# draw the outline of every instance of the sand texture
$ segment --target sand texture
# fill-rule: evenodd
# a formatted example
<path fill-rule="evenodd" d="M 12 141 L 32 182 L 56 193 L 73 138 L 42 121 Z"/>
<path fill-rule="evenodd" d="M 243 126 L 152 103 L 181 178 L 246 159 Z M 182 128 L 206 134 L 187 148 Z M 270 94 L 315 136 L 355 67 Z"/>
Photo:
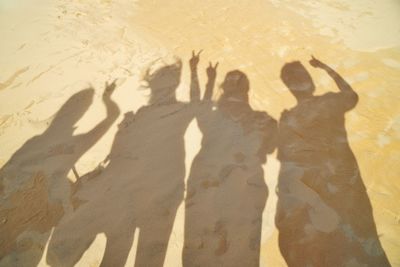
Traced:
<path fill-rule="evenodd" d="M 0 266 L 90 266 L 156 266 L 179 267 L 211 266 L 313 267 L 400 266 L 400 99 L 398 91 L 400 84 L 400 2 L 395 0 L 326 0 L 318 1 L 270 0 L 238 1 L 150 0 L 53 0 L 22 1 L 1 0 L 0 8 Z"/>

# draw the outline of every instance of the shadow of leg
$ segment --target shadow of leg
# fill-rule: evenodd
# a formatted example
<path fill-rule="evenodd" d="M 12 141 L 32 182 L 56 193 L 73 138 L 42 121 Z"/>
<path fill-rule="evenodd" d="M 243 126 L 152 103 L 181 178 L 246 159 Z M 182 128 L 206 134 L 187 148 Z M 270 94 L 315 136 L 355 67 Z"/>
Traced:
<path fill-rule="evenodd" d="M 104 254 L 100 267 L 115 266 L 113 267 L 125 266 L 126 261 L 128 257 L 132 244 L 134 236 L 134 227 L 132 231 L 114 233 L 110 234 L 106 234 L 107 238 L 106 248 Z"/>
<path fill-rule="evenodd" d="M 73 267 L 80 259 L 87 249 L 93 242 L 96 236 L 94 235 L 87 235 L 79 237 L 62 238 L 61 235 L 53 234 L 51 241 L 48 248 L 47 257 L 47 262 L 50 266 L 54 266 Z"/>
<path fill-rule="evenodd" d="M 151 223 L 140 228 L 137 253 L 135 263 L 135 267 L 147 266 L 158 267 L 156 266 L 162 267 L 163 266 L 166 253 L 168 245 L 169 238 L 171 234 L 175 217 L 175 213 L 174 216 L 170 216 L 164 220 L 160 220 L 157 224 Z"/>

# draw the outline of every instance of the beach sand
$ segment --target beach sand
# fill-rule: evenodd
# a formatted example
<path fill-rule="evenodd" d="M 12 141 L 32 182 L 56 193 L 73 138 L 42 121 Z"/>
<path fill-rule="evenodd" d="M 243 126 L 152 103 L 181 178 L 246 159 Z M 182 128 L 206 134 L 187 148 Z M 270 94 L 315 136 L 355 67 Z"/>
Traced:
<path fill-rule="evenodd" d="M 138 121 L 135 136 L 143 142 L 157 143 L 160 150 L 138 155 L 139 173 L 157 169 L 167 182 L 170 177 L 182 177 L 182 184 L 190 181 L 192 163 L 199 158 L 204 133 L 195 116 L 169 117 L 168 125 L 152 117 L 163 118 L 176 111 L 160 109 L 149 115 L 144 108 L 150 98 L 150 91 L 142 82 L 146 69 L 157 64 L 167 64 L 180 57 L 182 64 L 180 83 L 175 94 L 179 103 L 189 103 L 190 77 L 189 61 L 193 50 L 202 51 L 198 68 L 199 81 L 203 95 L 207 78 L 206 69 L 210 61 L 218 64 L 215 91 L 211 99 L 217 101 L 222 94 L 221 88 L 226 72 L 239 69 L 250 81 L 249 104 L 253 111 L 267 112 L 279 125 L 283 113 L 296 106 L 296 100 L 281 79 L 281 69 L 287 62 L 300 61 L 313 79 L 317 96 L 340 91 L 326 71 L 310 66 L 309 61 L 313 55 L 341 75 L 358 96 L 358 102 L 343 115 L 349 154 L 353 154 L 361 188 L 351 188 L 352 184 L 326 185 L 332 191 L 328 201 L 322 192 L 293 189 L 295 201 L 313 209 L 318 214 L 304 223 L 306 254 L 323 246 L 328 247 L 334 256 L 337 243 L 326 246 L 330 239 L 311 247 L 306 238 L 318 232 L 328 233 L 339 224 L 348 235 L 345 242 L 359 242 L 368 255 L 376 257 L 384 253 L 392 266 L 400 266 L 400 182 L 400 113 L 398 88 L 400 84 L 400 3 L 394 0 L 372 1 L 325 0 L 321 1 L 260 0 L 250 1 L 115 0 L 73 1 L 59 0 L 19 1 L 3 0 L 0 4 L 0 174 L 0 266 L 63 266 L 63 262 L 77 266 L 99 266 L 111 236 L 126 222 L 120 218 L 136 209 L 150 209 L 145 217 L 150 224 L 166 220 L 162 211 L 151 212 L 151 198 L 136 190 L 145 190 L 147 185 L 135 187 L 134 181 L 113 178 L 126 175 L 122 165 L 107 179 L 102 177 L 102 169 L 107 170 L 107 158 L 122 122 L 129 122 L 129 111 L 135 114 L 133 122 Z M 282 197 L 283 158 L 279 154 L 279 143 L 261 165 L 268 195 L 262 211 L 259 253 L 259 266 L 287 266 L 283 243 L 279 244 L 279 235 L 292 224 L 279 229 L 274 221 Z M 172 215 L 172 231 L 167 239 L 164 266 L 181 266 L 185 235 L 185 199 L 189 192 L 182 187 L 182 197 L 175 202 L 176 216 Z M 112 251 L 129 250 L 125 266 L 132 266 L 141 250 L 137 248 L 145 222 L 120 231 L 137 230 L 128 241 L 129 246 L 115 244 Z M 236 248 L 228 226 L 229 237 L 224 236 L 224 225 L 213 230 L 221 242 L 213 257 L 230 257 L 229 250 Z M 359 217 L 371 235 L 379 239 L 373 240 L 345 224 L 344 216 L 371 212 L 371 216 Z M 357 256 L 363 253 L 350 246 L 342 266 L 364 266 Z M 76 256 L 73 252 L 75 247 L 59 247 L 70 236 L 77 237 L 73 244 L 83 243 L 82 253 Z M 115 88 L 109 103 L 103 104 L 103 92 L 115 79 Z M 224 164 L 224 148 L 216 149 L 212 164 Z M 154 181 L 149 194 L 163 194 L 166 185 Z M 239 218 L 246 210 L 227 205 L 230 216 Z M 178 128 L 182 154 L 162 142 L 177 141 Z M 169 154 L 181 157 L 182 165 L 172 168 L 173 161 L 161 157 Z M 83 94 L 71 100 L 72 106 L 62 114 L 60 107 L 77 92 Z M 152 267 L 152 250 L 139 257 Z M 153 118 L 152 128 L 140 121 L 140 114 Z M 330 266 L 322 258 L 319 264 L 311 263 L 297 266 Z M 111 264 L 122 256 L 116 253 L 105 264 Z M 354 203 L 344 202 L 350 194 L 355 194 Z M 227 194 L 227 203 L 241 195 Z M 334 178 L 345 175 L 332 168 Z M 77 225 L 71 226 L 77 216 L 83 216 Z M 311 109 L 304 116 L 316 116 Z M 90 239 L 78 240 L 82 236 L 90 234 Z M 50 252 L 53 237 L 55 252 Z M 118 106 L 119 111 L 113 109 L 111 101 Z M 234 143 L 235 135 L 226 137 Z M 129 202 L 132 194 L 137 202 Z M 343 204 L 352 208 L 341 210 Z M 82 197 L 70 197 L 77 192 Z M 133 214 L 127 221 L 136 220 Z"/>

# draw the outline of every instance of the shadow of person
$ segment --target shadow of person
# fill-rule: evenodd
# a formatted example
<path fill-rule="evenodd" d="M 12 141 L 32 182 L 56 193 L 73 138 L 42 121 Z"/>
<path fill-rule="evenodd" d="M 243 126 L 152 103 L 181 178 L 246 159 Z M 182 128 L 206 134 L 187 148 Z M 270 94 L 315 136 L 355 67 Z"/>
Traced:
<path fill-rule="evenodd" d="M 297 61 L 285 64 L 281 71 L 281 79 L 298 101 L 296 106 L 282 113 L 279 124 L 278 158 L 281 163 L 277 192 L 278 198 L 276 225 L 279 231 L 279 246 L 282 254 L 289 266 L 390 266 L 381 246 L 372 214 L 372 208 L 360 172 L 356 159 L 349 145 L 345 125 L 345 113 L 353 108 L 357 104 L 358 96 L 344 79 L 327 65 L 312 57 L 310 64 L 325 71 L 335 82 L 340 91 L 336 93 L 331 92 L 318 96 L 313 95 L 315 87 L 311 77 L 302 64 Z"/>
<path fill-rule="evenodd" d="M 36 266 L 41 258 L 44 246 L 48 238 L 51 229 L 70 208 L 70 183 L 66 176 L 81 156 L 96 143 L 116 119 L 119 113 L 118 107 L 110 98 L 111 94 L 115 87 L 115 82 L 107 86 L 102 99 L 107 109 L 107 117 L 91 130 L 85 134 L 74 135 L 75 125 L 88 109 L 92 102 L 94 93 L 94 89 L 85 89 L 75 94 L 67 100 L 57 113 L 48 128 L 41 134 L 30 139 L 19 149 L 15 152 L 7 163 L 0 170 L 1 195 L 0 204 L 0 219 L 1 223 L 0 232 L 0 258 L 11 256 L 10 265 L 20 265 L 19 258 L 25 251 L 29 252 L 29 263 L 25 262 L 23 266 Z M 37 238 L 37 234 L 44 235 L 45 237 Z"/>
<path fill-rule="evenodd" d="M 267 200 L 268 192 L 264 179 L 264 174 L 262 166 L 266 161 L 266 154 L 274 151 L 277 128 L 277 122 L 265 112 L 254 111 L 249 104 L 248 93 L 250 88 L 248 78 L 243 72 L 236 70 L 228 72 L 221 87 L 223 92 L 217 103 L 212 103 L 211 98 L 217 69 L 210 64 L 207 70 L 208 78 L 204 97 L 196 114 L 197 123 L 203 135 L 200 150 L 193 161 L 187 184 L 187 193 L 185 203 L 184 243 L 183 254 L 183 266 L 259 266 L 262 214 Z M 196 68 L 192 68 L 192 83 L 196 88 L 197 79 Z"/>
<path fill-rule="evenodd" d="M 100 266 L 124 266 L 129 255 L 135 231 L 138 237 L 135 266 L 163 266 L 169 239 L 178 207 L 183 200 L 185 168 L 184 134 L 194 115 L 190 103 L 179 102 L 174 95 L 180 82 L 182 63 L 179 61 L 146 73 L 145 80 L 151 93 L 148 104 L 140 108 L 135 115 L 132 111 L 126 114 L 115 137 L 110 153 L 106 160 L 108 164 L 98 175 L 85 177 L 76 190 L 74 197 L 85 203 L 79 206 L 72 215 L 64 219 L 55 230 L 49 246 L 48 259 L 52 266 L 73 266 L 80 258 L 94 240 L 97 234 L 104 233 L 107 239 L 104 255 Z"/>

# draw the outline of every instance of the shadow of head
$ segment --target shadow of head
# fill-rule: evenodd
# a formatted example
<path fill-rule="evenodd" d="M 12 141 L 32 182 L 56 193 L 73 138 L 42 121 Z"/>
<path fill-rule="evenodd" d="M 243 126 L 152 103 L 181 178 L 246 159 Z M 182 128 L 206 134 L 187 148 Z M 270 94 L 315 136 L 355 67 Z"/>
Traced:
<path fill-rule="evenodd" d="M 221 86 L 223 93 L 222 98 L 233 98 L 244 101 L 248 102 L 248 93 L 250 88 L 250 84 L 249 80 L 246 75 L 246 74 L 238 70 L 234 70 L 227 73 L 223 82 Z"/>
<path fill-rule="evenodd" d="M 95 89 L 89 88 L 80 91 L 69 98 L 62 106 L 56 114 L 50 125 L 49 129 L 62 129 L 66 130 L 69 129 L 72 131 L 74 126 L 78 121 L 85 113 L 93 102 L 94 90 Z"/>
<path fill-rule="evenodd" d="M 176 100 L 175 96 L 176 90 L 180 83 L 181 72 L 182 68 L 182 62 L 177 58 L 175 63 L 160 67 L 153 71 L 149 68 L 147 69 L 143 80 L 147 83 L 146 87 L 150 89 L 150 98 L 149 102 L 150 104 L 159 102 L 163 102 L 167 100 Z"/>
<path fill-rule="evenodd" d="M 284 83 L 289 89 L 294 96 L 299 100 L 300 99 L 307 98 L 312 96 L 315 90 L 315 86 L 312 79 L 310 75 L 303 65 L 298 60 L 293 62 L 287 63 L 282 67 L 281 72 L 281 78 Z"/>

